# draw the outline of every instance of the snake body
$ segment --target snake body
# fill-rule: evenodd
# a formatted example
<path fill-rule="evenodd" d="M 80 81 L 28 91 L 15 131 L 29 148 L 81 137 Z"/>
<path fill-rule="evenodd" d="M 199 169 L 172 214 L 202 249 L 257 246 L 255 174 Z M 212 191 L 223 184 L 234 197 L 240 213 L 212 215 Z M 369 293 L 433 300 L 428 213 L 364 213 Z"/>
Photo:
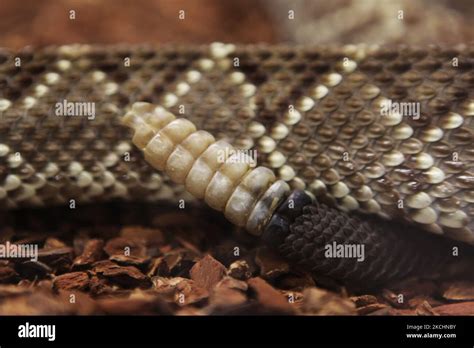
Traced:
<path fill-rule="evenodd" d="M 301 190 L 338 210 L 375 215 L 390 221 L 399 221 L 448 238 L 474 244 L 474 68 L 474 47 L 463 45 L 452 48 L 429 47 L 423 48 L 352 45 L 332 47 L 244 46 L 216 43 L 205 46 L 106 46 L 72 45 L 14 52 L 0 50 L 0 206 L 9 209 L 27 206 L 42 206 L 119 199 L 146 201 L 192 199 L 178 183 L 184 183 L 186 177 L 162 175 L 146 164 L 142 155 L 131 143 L 133 133 L 121 124 L 123 115 L 131 111 L 135 102 L 150 102 L 176 117 L 189 119 L 192 124 L 233 147 L 242 150 L 256 150 L 258 165 L 272 170 L 264 170 L 268 185 L 279 181 L 280 188 Z M 58 103 L 93 103 L 96 115 L 63 115 L 56 112 Z M 384 107 L 403 104 L 418 105 L 419 114 L 406 115 L 398 109 L 381 112 Z M 208 197 L 211 205 L 224 210 L 217 193 Z M 202 184 L 193 195 L 205 197 Z M 236 211 L 232 215 L 235 221 L 243 220 Z M 180 130 L 190 126 L 179 120 Z M 192 191 L 197 183 L 185 186 Z"/>

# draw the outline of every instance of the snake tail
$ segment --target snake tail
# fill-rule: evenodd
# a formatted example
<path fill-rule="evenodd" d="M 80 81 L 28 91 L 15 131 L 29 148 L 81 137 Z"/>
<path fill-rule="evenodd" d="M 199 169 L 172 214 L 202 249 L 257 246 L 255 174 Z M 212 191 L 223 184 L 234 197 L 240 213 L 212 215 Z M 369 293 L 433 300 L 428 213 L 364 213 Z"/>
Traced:
<path fill-rule="evenodd" d="M 143 151 L 146 161 L 156 169 L 162 171 L 176 183 L 184 185 L 187 191 L 197 198 L 202 199 L 211 207 L 223 213 L 229 221 L 255 235 L 261 236 L 263 240 L 294 264 L 315 274 L 357 286 L 381 284 L 415 274 L 425 274 L 434 269 L 439 269 L 448 262 L 449 244 L 435 236 L 424 236 L 420 233 L 405 231 L 403 225 L 371 217 L 366 220 L 316 202 L 306 193 L 300 190 L 291 191 L 287 183 L 277 180 L 271 169 L 261 166 L 255 167 L 251 157 L 240 153 L 230 144 L 221 140 L 217 141 L 210 133 L 199 129 L 190 121 L 184 118 L 178 118 L 160 106 L 138 101 L 123 118 L 123 123 L 134 130 L 133 143 Z"/>

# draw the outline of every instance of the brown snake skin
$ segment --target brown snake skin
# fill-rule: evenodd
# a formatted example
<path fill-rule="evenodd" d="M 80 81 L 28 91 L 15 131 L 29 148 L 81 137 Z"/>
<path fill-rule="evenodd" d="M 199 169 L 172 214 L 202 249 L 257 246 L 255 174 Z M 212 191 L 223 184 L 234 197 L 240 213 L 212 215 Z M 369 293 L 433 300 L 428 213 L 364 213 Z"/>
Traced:
<path fill-rule="evenodd" d="M 474 244 L 474 47 L 467 45 L 450 48 L 429 47 L 422 48 L 352 45 L 336 47 L 236 46 L 218 43 L 205 46 L 100 46 L 74 45 L 13 52 L 0 49 L 0 207 L 4 209 L 62 204 L 112 200 L 116 198 L 148 201 L 190 199 L 181 186 L 172 185 L 169 179 L 156 173 L 131 144 L 131 131 L 120 124 L 120 119 L 135 101 L 146 101 L 161 105 L 178 117 L 185 117 L 217 138 L 223 138 L 239 149 L 257 149 L 259 164 L 270 168 L 293 188 L 303 189 L 345 211 L 355 210 L 414 223 L 431 232 Z M 64 101 L 94 103 L 96 117 L 78 116 L 57 116 L 55 105 Z M 388 99 L 393 102 L 420 103 L 419 118 L 395 112 L 383 116 L 380 109 Z"/>

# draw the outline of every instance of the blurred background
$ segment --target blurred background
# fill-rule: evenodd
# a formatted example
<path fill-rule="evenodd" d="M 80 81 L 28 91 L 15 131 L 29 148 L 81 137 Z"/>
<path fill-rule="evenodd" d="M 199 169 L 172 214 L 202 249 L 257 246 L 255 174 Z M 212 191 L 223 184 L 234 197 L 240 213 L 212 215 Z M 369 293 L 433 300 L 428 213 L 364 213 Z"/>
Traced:
<path fill-rule="evenodd" d="M 283 42 L 303 44 L 356 43 L 407 43 L 411 44 L 430 43 L 452 44 L 474 41 L 474 2 L 469 0 L 247 0 L 52 0 L 0 0 L 0 46 L 18 49 L 28 45 L 42 46 L 52 44 L 77 43 L 165 43 L 169 42 L 190 43 L 205 43 L 216 41 L 247 43 L 279 43 Z M 70 10 L 75 11 L 75 19 L 70 19 Z M 184 11 L 184 19 L 179 19 L 180 11 Z M 399 11 L 403 11 L 401 20 Z"/>

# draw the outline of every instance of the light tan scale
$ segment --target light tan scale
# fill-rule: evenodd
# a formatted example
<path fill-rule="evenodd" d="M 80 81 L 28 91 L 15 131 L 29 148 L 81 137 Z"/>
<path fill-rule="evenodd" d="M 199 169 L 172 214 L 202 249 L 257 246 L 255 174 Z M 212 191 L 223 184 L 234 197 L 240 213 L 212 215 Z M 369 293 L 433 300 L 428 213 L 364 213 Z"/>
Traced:
<path fill-rule="evenodd" d="M 8 209 L 35 206 L 67 204 L 72 198 L 79 203 L 117 199 L 151 201 L 202 198 L 212 207 L 223 212 L 234 223 L 256 233 L 267 220 L 278 201 L 292 188 L 300 188 L 346 211 L 358 211 L 411 222 L 428 231 L 474 244 L 474 51 L 471 46 L 414 48 L 355 45 L 336 47 L 239 46 L 216 43 L 206 46 L 106 46 L 72 45 L 14 52 L 0 50 L 0 207 Z M 55 115 L 55 104 L 64 100 L 95 103 L 96 117 Z M 382 116 L 381 107 L 389 100 L 396 102 L 420 102 L 420 116 L 415 117 L 394 112 Z M 217 153 L 232 153 L 232 150 L 258 150 L 257 167 L 234 161 L 216 161 Z M 144 156 L 131 144 L 132 132 L 121 124 L 124 114 L 129 126 L 135 129 L 134 143 L 144 151 Z M 149 166 L 145 160 L 168 174 L 162 174 Z M 21 58 L 21 67 L 14 66 L 17 57 Z"/>
<path fill-rule="evenodd" d="M 249 156 L 240 156 L 238 150 L 224 140 L 217 141 L 210 133 L 201 130 L 197 131 L 195 125 L 187 119 L 182 118 L 176 119 L 174 115 L 166 111 L 161 107 L 148 103 L 137 102 L 124 117 L 123 122 L 134 130 L 133 143 L 143 151 L 145 160 L 156 169 L 165 173 L 177 184 L 184 184 L 186 190 L 199 199 L 203 199 L 210 207 L 223 212 L 228 220 L 254 234 L 261 234 L 263 228 L 271 218 L 274 211 L 283 200 L 288 196 L 290 189 L 289 185 L 283 180 L 277 180 L 274 173 L 266 167 L 251 168 L 253 161 Z"/>

